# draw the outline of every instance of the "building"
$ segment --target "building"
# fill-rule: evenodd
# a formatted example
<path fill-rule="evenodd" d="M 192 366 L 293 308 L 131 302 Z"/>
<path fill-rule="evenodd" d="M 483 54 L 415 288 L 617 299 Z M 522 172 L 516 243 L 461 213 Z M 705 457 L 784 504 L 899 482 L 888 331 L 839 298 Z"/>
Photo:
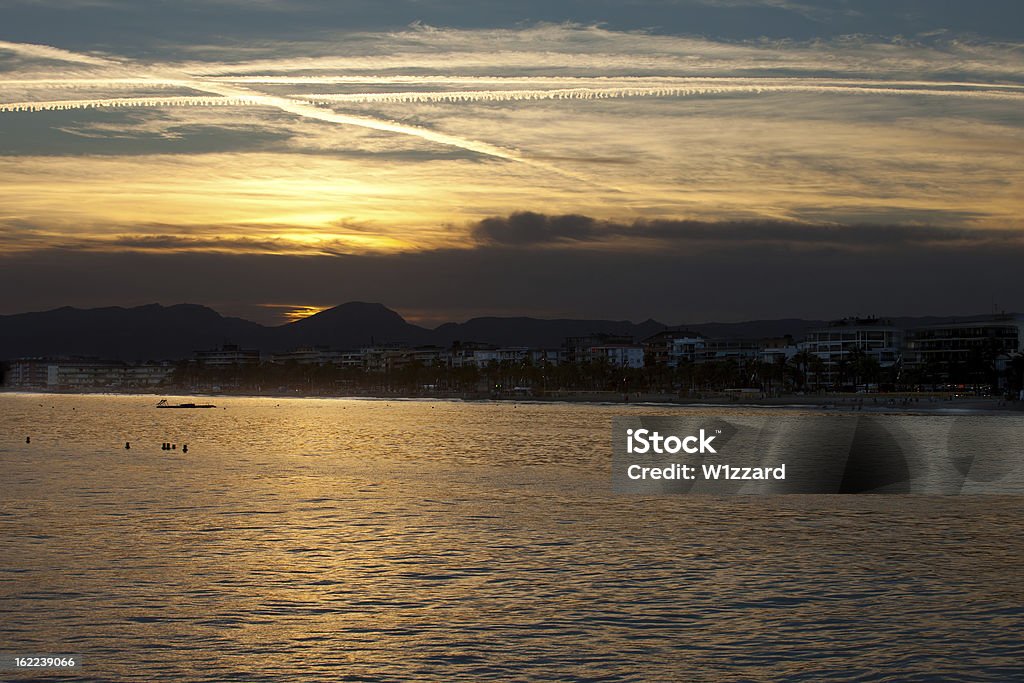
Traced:
<path fill-rule="evenodd" d="M 425 367 L 447 367 L 449 364 L 449 353 L 447 349 L 439 346 L 428 345 L 406 350 L 405 355 L 407 360 Z"/>
<path fill-rule="evenodd" d="M 7 378 L 7 384 L 14 387 L 33 388 L 46 387 L 48 380 L 48 365 L 52 362 L 44 358 L 23 358 L 11 362 Z"/>
<path fill-rule="evenodd" d="M 828 327 L 811 330 L 807 336 L 802 348 L 821 359 L 822 365 L 818 372 L 808 372 L 809 384 L 825 387 L 875 383 L 879 378 L 870 376 L 872 365 L 881 371 L 900 363 L 904 334 L 902 330 L 892 325 L 890 321 L 871 317 L 867 318 L 848 318 L 831 322 Z"/>
<path fill-rule="evenodd" d="M 363 369 L 365 365 L 365 357 L 362 350 L 342 350 L 338 354 L 337 364 L 344 368 L 355 369 Z"/>
<path fill-rule="evenodd" d="M 333 351 L 323 346 L 314 346 L 310 347 L 303 347 L 287 352 L 272 354 L 272 362 L 282 364 L 292 362 L 302 365 L 317 365 L 340 364 L 343 354 L 338 351 Z"/>
<path fill-rule="evenodd" d="M 454 368 L 475 367 L 480 367 L 477 358 L 477 353 L 481 354 L 481 358 L 486 357 L 487 353 L 497 349 L 495 345 L 477 342 L 462 342 L 456 341 L 452 345 L 448 353 L 450 367 Z"/>
<path fill-rule="evenodd" d="M 237 345 L 225 344 L 218 349 L 195 352 L 195 359 L 201 364 L 207 367 L 220 368 L 227 368 L 237 366 L 254 366 L 260 364 L 260 351 L 252 349 L 243 349 Z"/>
<path fill-rule="evenodd" d="M 759 353 L 758 359 L 761 363 L 778 365 L 784 364 L 799 353 L 800 349 L 791 336 L 787 336 L 775 338 L 767 338 L 762 340 L 761 349 Z"/>
<path fill-rule="evenodd" d="M 696 362 L 716 362 L 730 360 L 750 360 L 757 359 L 763 349 L 763 340 L 759 339 L 735 338 L 704 339 L 702 354 L 697 355 Z"/>
<path fill-rule="evenodd" d="M 544 368 L 542 367 L 558 366 L 561 353 L 556 349 L 531 349 L 529 353 L 529 359 L 531 364 L 535 367 Z"/>
<path fill-rule="evenodd" d="M 362 348 L 360 352 L 363 362 L 363 369 L 369 372 L 378 373 L 388 372 L 400 368 L 406 364 L 405 354 L 407 350 L 401 343 L 383 343 L 372 346 Z"/>
<path fill-rule="evenodd" d="M 692 331 L 676 329 L 667 329 L 643 340 L 645 362 L 650 366 L 675 368 L 686 362 L 692 363 L 703 355 L 705 338 L 701 335 Z"/>
<path fill-rule="evenodd" d="M 616 345 L 604 345 L 591 347 L 588 351 L 590 362 L 594 363 L 607 362 L 608 366 L 619 368 L 631 368 L 638 369 L 644 367 L 644 347 L 640 345 L 614 344 Z"/>
<path fill-rule="evenodd" d="M 47 387 L 69 389 L 107 387 L 112 388 L 121 387 L 124 383 L 126 364 L 116 361 L 106 361 L 95 359 L 67 359 L 48 365 Z"/>
<path fill-rule="evenodd" d="M 175 368 L 173 364 L 166 362 L 152 362 L 136 365 L 129 365 L 124 368 L 124 377 L 123 382 L 126 386 L 143 388 L 159 386 L 171 380 Z"/>
<path fill-rule="evenodd" d="M 489 366 L 507 364 L 518 366 L 526 365 L 531 363 L 530 349 L 527 347 L 504 347 L 500 348 L 475 350 L 473 354 L 473 359 L 478 368 L 483 369 Z"/>
<path fill-rule="evenodd" d="M 157 386 L 169 380 L 174 371 L 174 366 L 168 363 L 152 363 L 129 365 L 123 362 L 88 358 L 31 358 L 12 361 L 8 381 L 9 386 L 25 388 L 65 389 L 151 387 Z"/>
<path fill-rule="evenodd" d="M 580 365 L 594 361 L 591 355 L 592 349 L 608 346 L 633 345 L 634 341 L 633 337 L 626 335 L 620 335 L 605 333 L 594 333 L 589 335 L 568 337 L 563 341 L 560 359 L 560 364 L 569 365 Z"/>
<path fill-rule="evenodd" d="M 1002 315 L 975 321 L 943 323 L 908 330 L 906 342 L 906 368 L 921 381 L 930 384 L 959 384 L 986 385 L 995 388 L 1005 388 L 1005 378 L 1001 376 L 1011 358 L 1024 351 L 1024 317 Z"/>

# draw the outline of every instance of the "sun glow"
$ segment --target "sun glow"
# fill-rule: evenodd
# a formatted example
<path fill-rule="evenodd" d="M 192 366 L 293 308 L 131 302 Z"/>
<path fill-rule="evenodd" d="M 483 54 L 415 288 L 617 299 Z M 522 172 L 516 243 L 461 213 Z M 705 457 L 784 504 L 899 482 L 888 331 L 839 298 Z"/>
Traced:
<path fill-rule="evenodd" d="M 267 235 L 268 239 L 291 242 L 317 249 L 344 249 L 348 247 L 360 252 L 369 251 L 398 251 L 410 249 L 412 245 L 402 240 L 385 236 L 377 235 L 290 231 L 285 233 Z"/>
<path fill-rule="evenodd" d="M 0 153 L 0 252 L 11 254 L 53 247 L 83 251 L 311 255 L 409 252 L 474 248 L 471 226 L 486 218 L 527 210 L 626 222 L 663 219 L 922 223 L 998 229 L 1020 223 L 1023 189 L 1020 61 L 1012 51 L 848 41 L 816 44 L 734 44 L 565 26 L 494 32 L 440 30 L 371 34 L 353 44 L 280 43 L 272 56 L 257 59 L 229 49 L 201 61 L 166 61 L 72 53 L 58 47 L 0 42 L 0 51 L 17 55 L 13 70 L 0 65 L 0 125 L 6 133 Z M 877 75 L 863 72 L 867 62 L 877 64 Z"/>
<path fill-rule="evenodd" d="M 260 304 L 261 308 L 280 309 L 282 318 L 289 323 L 304 319 L 317 314 L 329 308 L 328 306 L 302 305 L 292 304 L 266 304 Z"/>

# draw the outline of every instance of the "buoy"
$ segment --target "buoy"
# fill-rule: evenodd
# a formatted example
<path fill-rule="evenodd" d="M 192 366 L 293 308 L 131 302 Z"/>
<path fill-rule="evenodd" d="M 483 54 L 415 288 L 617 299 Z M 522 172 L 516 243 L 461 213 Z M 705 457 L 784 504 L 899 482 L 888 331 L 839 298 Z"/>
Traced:
<path fill-rule="evenodd" d="M 131 448 L 130 444 L 131 443 L 126 441 L 125 444 L 124 448 L 127 450 L 128 450 Z"/>

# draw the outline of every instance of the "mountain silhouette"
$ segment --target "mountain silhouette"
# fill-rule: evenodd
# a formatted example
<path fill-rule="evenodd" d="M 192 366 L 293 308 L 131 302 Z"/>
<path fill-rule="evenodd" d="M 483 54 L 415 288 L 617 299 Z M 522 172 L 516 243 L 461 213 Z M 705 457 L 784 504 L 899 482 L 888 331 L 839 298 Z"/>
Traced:
<path fill-rule="evenodd" d="M 601 333 L 628 336 L 640 341 L 668 327 L 652 319 L 637 324 L 627 321 L 509 317 L 478 317 L 462 323 L 445 323 L 433 330 L 409 323 L 398 313 L 379 303 L 349 302 L 295 322 L 276 326 L 266 326 L 238 318 L 226 317 L 205 306 L 193 304 L 162 305 L 152 304 L 132 308 L 114 307 L 87 309 L 64 307 L 48 311 L 0 316 L 0 359 L 48 356 L 84 356 L 132 361 L 189 359 L 198 350 L 211 349 L 227 343 L 258 349 L 266 353 L 285 351 L 305 346 L 324 346 L 336 349 L 356 349 L 376 343 L 449 346 L 454 342 L 480 342 L 504 346 L 527 346 L 537 348 L 558 348 L 566 337 Z M 710 337 L 758 338 L 790 335 L 799 340 L 808 330 L 828 324 L 819 320 L 786 319 L 727 323 L 703 323 L 684 326 L 689 330 Z M 897 318 L 891 320 L 897 326 L 907 327 L 960 320 L 975 320 L 985 316 Z"/>
<path fill-rule="evenodd" d="M 88 356 L 125 360 L 170 359 L 189 357 L 197 349 L 212 348 L 228 341 L 243 340 L 249 344 L 262 342 L 268 329 L 256 323 L 236 318 L 225 317 L 205 306 L 190 304 L 166 306 L 152 304 L 133 308 L 112 307 L 88 309 L 65 307 L 49 311 L 0 316 L 0 358 L 10 359 L 33 356 Z"/>
<path fill-rule="evenodd" d="M 326 346 L 339 349 L 359 348 L 369 346 L 373 343 L 396 342 L 413 345 L 427 344 L 432 341 L 432 331 L 407 322 L 396 312 L 378 303 L 349 302 L 274 329 L 273 337 L 278 350 L 303 346 Z"/>

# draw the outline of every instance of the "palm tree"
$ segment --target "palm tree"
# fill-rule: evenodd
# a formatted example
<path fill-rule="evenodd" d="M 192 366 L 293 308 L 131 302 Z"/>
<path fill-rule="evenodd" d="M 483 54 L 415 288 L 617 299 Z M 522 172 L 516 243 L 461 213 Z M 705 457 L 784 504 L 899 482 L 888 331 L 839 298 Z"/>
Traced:
<path fill-rule="evenodd" d="M 797 387 L 802 390 L 806 387 L 808 378 L 808 370 L 814 360 L 817 356 L 810 353 L 807 349 L 803 349 L 796 354 L 789 360 L 795 371 L 795 378 Z"/>
<path fill-rule="evenodd" d="M 826 373 L 826 365 L 820 356 L 812 353 L 808 368 L 810 373 L 814 375 L 815 379 L 815 389 L 821 389 L 821 377 Z"/>

